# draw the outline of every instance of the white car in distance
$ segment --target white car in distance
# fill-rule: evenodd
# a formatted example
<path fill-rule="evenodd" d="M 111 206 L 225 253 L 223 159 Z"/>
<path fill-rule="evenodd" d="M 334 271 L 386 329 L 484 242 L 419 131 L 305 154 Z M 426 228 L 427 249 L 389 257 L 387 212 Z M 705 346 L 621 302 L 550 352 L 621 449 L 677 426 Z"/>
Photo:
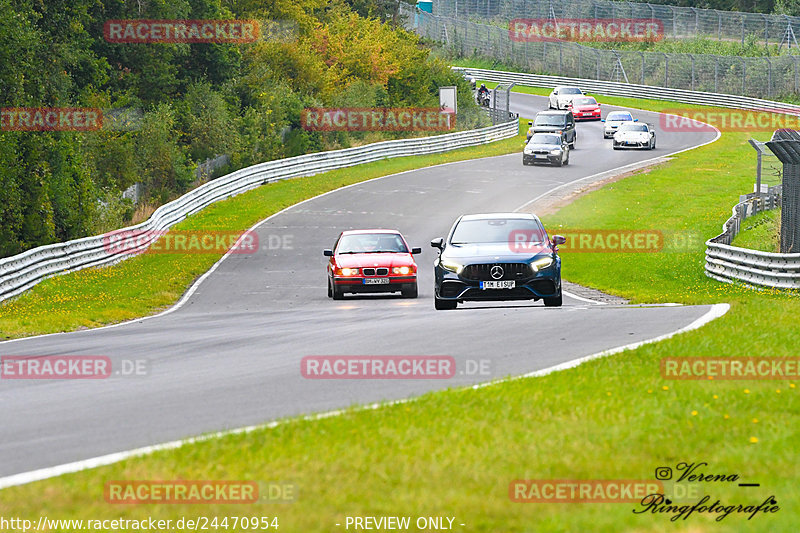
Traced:
<path fill-rule="evenodd" d="M 633 118 L 630 112 L 626 111 L 615 111 L 608 113 L 605 119 L 600 119 L 604 124 L 604 138 L 612 138 L 620 124 L 627 122 L 638 122 L 638 119 Z"/>
<path fill-rule="evenodd" d="M 575 97 L 584 96 L 585 94 L 580 88 L 572 86 L 556 86 L 549 96 L 549 108 L 563 110 L 567 109 Z"/>

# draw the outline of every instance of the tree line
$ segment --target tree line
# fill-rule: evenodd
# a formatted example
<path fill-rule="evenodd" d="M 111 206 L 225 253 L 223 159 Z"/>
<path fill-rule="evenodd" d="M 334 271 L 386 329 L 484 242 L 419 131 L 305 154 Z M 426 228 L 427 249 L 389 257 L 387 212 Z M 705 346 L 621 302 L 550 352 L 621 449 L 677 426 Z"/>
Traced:
<path fill-rule="evenodd" d="M 136 206 L 121 199 L 121 192 L 134 183 L 144 184 L 145 204 L 154 207 L 174 198 L 198 184 L 196 165 L 222 154 L 230 156 L 230 163 L 212 177 L 259 162 L 406 135 L 402 133 L 312 132 L 301 128 L 301 111 L 308 107 L 438 107 L 438 86 L 459 85 L 459 110 L 473 107 L 467 85 L 398 23 L 395 2 L 380 0 L 161 0 L 0 0 L 0 108 L 81 107 L 120 110 L 125 125 L 93 131 L 18 131 L 0 128 L 0 258 L 40 245 L 92 235 L 123 226 L 136 217 Z M 126 19 L 249 19 L 277 23 L 290 34 L 248 43 L 115 43 L 104 39 L 105 22 Z M 459 117 L 461 128 L 473 127 L 483 120 L 477 111 Z"/>

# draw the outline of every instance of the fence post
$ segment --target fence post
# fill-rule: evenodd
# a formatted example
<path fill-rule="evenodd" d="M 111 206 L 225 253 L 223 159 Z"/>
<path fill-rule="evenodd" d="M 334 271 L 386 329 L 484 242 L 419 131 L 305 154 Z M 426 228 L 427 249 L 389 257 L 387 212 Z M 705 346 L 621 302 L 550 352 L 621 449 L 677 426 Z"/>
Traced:
<path fill-rule="evenodd" d="M 744 15 L 742 15 L 741 20 L 741 45 L 744 46 L 745 42 L 745 19 Z"/>
<path fill-rule="evenodd" d="M 583 46 L 579 45 L 578 49 L 579 51 L 578 72 L 578 77 L 582 79 L 582 52 Z M 795 64 L 795 73 L 796 71 L 796 62 Z"/>
<path fill-rule="evenodd" d="M 672 11 L 672 15 L 673 15 L 672 19 L 673 25 L 673 38 L 677 38 L 677 18 L 676 11 L 674 7 L 670 6 L 670 8 Z"/>
<path fill-rule="evenodd" d="M 559 45 L 559 75 L 563 75 L 563 63 L 562 59 L 563 53 L 563 41 L 558 41 Z"/>
<path fill-rule="evenodd" d="M 600 58 L 599 51 L 598 49 L 594 49 L 596 57 L 596 79 L 599 80 L 600 78 Z"/>
<path fill-rule="evenodd" d="M 668 81 L 668 69 L 669 59 L 668 55 L 664 52 L 665 62 L 665 85 L 663 86 L 667 87 L 669 86 Z"/>
<path fill-rule="evenodd" d="M 794 92 L 797 93 L 798 91 L 798 72 L 797 57 L 796 55 L 792 55 L 793 62 L 794 76 Z"/>
<path fill-rule="evenodd" d="M 746 96 L 746 62 L 744 58 L 742 58 L 743 71 L 742 80 L 742 94 Z"/>
<path fill-rule="evenodd" d="M 718 40 L 721 40 L 721 36 L 722 18 L 721 14 L 718 10 L 714 10 L 717 11 L 718 17 Z"/>
<path fill-rule="evenodd" d="M 645 83 L 645 67 L 646 69 L 645 61 L 645 57 L 643 52 L 639 52 L 641 56 L 642 63 L 641 70 L 641 84 L 644 85 Z"/>
<path fill-rule="evenodd" d="M 768 82 L 767 87 L 768 93 L 768 97 L 772 95 L 772 65 L 771 61 L 768 56 L 765 56 L 765 60 L 767 61 L 768 67 Z"/>
<path fill-rule="evenodd" d="M 768 26 L 769 22 L 768 18 L 765 14 L 761 14 L 764 20 L 764 29 L 765 47 L 768 47 Z"/>
<path fill-rule="evenodd" d="M 719 61 L 719 57 L 715 55 L 715 60 L 714 81 L 714 91 L 715 93 L 719 92 L 718 89 L 718 75 Z"/>
<path fill-rule="evenodd" d="M 691 62 L 691 90 L 694 91 L 695 85 L 695 59 L 693 54 L 689 54 Z"/>

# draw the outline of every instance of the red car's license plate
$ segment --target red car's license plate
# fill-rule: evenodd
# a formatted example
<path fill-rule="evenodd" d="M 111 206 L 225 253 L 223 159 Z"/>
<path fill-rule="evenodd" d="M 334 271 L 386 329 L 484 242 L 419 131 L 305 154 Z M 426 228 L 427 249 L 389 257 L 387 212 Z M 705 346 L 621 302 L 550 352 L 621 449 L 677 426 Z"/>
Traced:
<path fill-rule="evenodd" d="M 390 278 L 364 278 L 363 283 L 364 284 L 388 284 L 390 280 L 388 279 Z"/>

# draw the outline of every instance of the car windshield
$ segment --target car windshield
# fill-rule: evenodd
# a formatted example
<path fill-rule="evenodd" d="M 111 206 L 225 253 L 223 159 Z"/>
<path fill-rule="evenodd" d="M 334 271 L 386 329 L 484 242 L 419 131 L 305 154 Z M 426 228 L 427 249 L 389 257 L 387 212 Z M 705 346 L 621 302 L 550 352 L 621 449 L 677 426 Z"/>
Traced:
<path fill-rule="evenodd" d="M 557 135 L 538 133 L 532 136 L 529 143 L 533 144 L 554 145 L 561 145 L 561 137 Z"/>
<path fill-rule="evenodd" d="M 377 253 L 409 252 L 402 238 L 399 234 L 385 233 L 364 233 L 362 234 L 348 234 L 342 236 L 338 245 L 337 250 L 337 254 Z"/>
<path fill-rule="evenodd" d="M 534 219 L 510 218 L 493 218 L 489 219 L 478 219 L 462 220 L 456 227 L 451 240 L 451 244 L 502 243 L 512 244 L 522 242 L 528 244 L 544 242 L 546 233 L 544 229 L 538 221 Z"/>
<path fill-rule="evenodd" d="M 560 95 L 571 94 L 582 94 L 582 92 L 579 88 L 575 88 L 567 87 L 566 88 L 562 88 L 559 92 Z"/>
<path fill-rule="evenodd" d="M 563 126 L 565 121 L 564 115 L 546 115 L 540 114 L 536 116 L 534 124 L 536 126 Z"/>
<path fill-rule="evenodd" d="M 573 105 L 581 106 L 584 105 L 596 105 L 597 103 L 595 99 L 590 97 L 584 97 L 580 98 L 577 98 L 573 100 Z"/>
<path fill-rule="evenodd" d="M 620 126 L 619 131 L 625 131 L 644 132 L 648 131 L 647 126 L 638 124 L 624 124 Z"/>
<path fill-rule="evenodd" d="M 633 120 L 632 116 L 628 113 L 610 113 L 607 118 L 607 121 L 631 121 Z"/>

